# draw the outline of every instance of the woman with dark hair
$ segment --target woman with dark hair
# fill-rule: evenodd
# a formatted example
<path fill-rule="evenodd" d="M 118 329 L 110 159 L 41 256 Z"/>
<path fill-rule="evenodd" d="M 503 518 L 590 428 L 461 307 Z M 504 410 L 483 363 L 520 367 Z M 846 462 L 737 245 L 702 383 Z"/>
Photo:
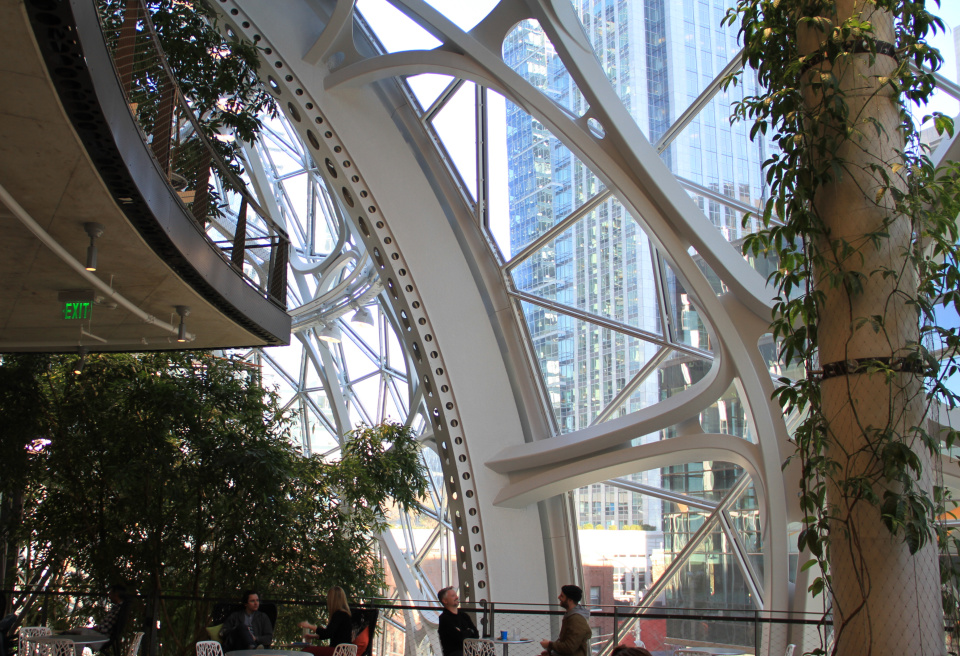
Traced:
<path fill-rule="evenodd" d="M 334 648 L 339 645 L 352 643 L 353 635 L 353 626 L 351 612 L 345 592 L 340 586 L 334 586 L 329 591 L 327 597 L 328 625 L 324 628 L 306 621 L 300 622 L 299 627 L 315 632 L 303 636 L 307 639 L 329 639 L 329 648 L 307 646 L 300 649 L 317 655 L 326 653 L 330 648 Z"/>

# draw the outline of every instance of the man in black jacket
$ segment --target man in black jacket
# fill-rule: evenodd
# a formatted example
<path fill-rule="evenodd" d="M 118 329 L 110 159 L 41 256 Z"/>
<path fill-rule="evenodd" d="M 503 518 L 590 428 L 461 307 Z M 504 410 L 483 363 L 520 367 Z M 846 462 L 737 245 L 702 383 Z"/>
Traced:
<path fill-rule="evenodd" d="M 438 630 L 443 656 L 462 656 L 464 639 L 471 638 L 478 638 L 479 634 L 473 621 L 466 612 L 459 612 L 459 598 L 453 587 L 446 587 L 438 592 L 438 599 L 444 608 L 439 617 Z"/>
<path fill-rule="evenodd" d="M 220 636 L 223 643 L 224 651 L 250 649 L 258 647 L 269 648 L 272 642 L 273 634 L 273 626 L 268 616 L 259 610 L 259 594 L 255 591 L 249 590 L 244 592 L 242 599 L 243 609 L 232 613 L 225 621 L 220 632 Z"/>

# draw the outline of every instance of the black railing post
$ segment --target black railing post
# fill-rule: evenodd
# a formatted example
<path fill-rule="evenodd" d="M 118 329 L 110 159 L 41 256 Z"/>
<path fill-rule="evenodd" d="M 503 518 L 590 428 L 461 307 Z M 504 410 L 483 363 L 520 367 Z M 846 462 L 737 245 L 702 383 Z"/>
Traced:
<path fill-rule="evenodd" d="M 289 243 L 285 235 L 277 233 L 277 242 L 273 250 L 272 265 L 268 285 L 268 292 L 269 296 L 278 301 L 284 304 L 286 297 L 286 283 Z"/>
<path fill-rule="evenodd" d="M 154 590 L 149 593 L 146 601 L 145 614 L 143 630 L 145 635 L 144 638 L 146 643 L 145 652 L 146 656 L 157 656 L 158 652 L 158 638 L 157 619 L 159 603 L 159 591 Z"/>
<path fill-rule="evenodd" d="M 237 223 L 231 255 L 231 262 L 233 266 L 238 268 L 242 273 L 244 256 L 246 248 L 246 225 L 247 201 L 246 197 L 241 197 L 241 202 L 238 214 Z"/>

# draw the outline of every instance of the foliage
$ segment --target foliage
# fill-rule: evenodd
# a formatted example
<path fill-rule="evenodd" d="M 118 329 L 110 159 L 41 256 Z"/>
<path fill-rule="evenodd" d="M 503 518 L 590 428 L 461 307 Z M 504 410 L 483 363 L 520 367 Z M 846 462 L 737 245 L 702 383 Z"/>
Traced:
<path fill-rule="evenodd" d="M 81 376 L 72 374 L 73 359 L 60 356 L 4 356 L 0 370 L 0 399 L 4 413 L 13 419 L 0 427 L 0 452 L 8 463 L 17 463 L 16 476 L 3 477 L 4 536 L 12 553 L 20 553 L 16 584 L 103 590 L 111 581 L 124 580 L 143 595 L 164 594 L 157 611 L 166 629 L 167 646 L 184 655 L 201 635 L 211 607 L 168 598 L 179 595 L 234 599 L 242 588 L 257 587 L 266 598 L 318 598 L 332 585 L 342 585 L 354 599 L 378 595 L 384 583 L 371 533 L 380 527 L 384 504 L 393 496 L 409 505 L 427 489 L 416 440 L 401 426 L 358 427 L 338 463 L 305 456 L 287 440 L 288 421 L 275 394 L 261 388 L 258 374 L 244 361 L 197 352 L 148 354 L 89 356 Z M 295 618 L 282 616 L 277 635 L 290 639 L 298 633 Z M 92 612 L 89 604 L 58 608 L 80 622 Z M 19 514 L 6 501 L 21 493 L 24 506 Z M 29 616 L 36 608 L 19 607 Z"/>
<path fill-rule="evenodd" d="M 941 66 L 941 55 L 924 41 L 928 34 L 945 28 L 921 0 L 880 0 L 856 4 L 864 12 L 842 17 L 831 0 L 740 0 L 723 20 L 739 24 L 744 47 L 743 63 L 755 71 L 763 91 L 734 104 L 734 120 L 751 121 L 751 138 L 771 139 L 777 147 L 764 164 L 770 195 L 761 213 L 765 229 L 745 239 L 743 252 L 775 259 L 778 265 L 769 278 L 777 289 L 772 328 L 784 366 L 800 364 L 803 374 L 797 378 L 780 377 L 774 396 L 786 412 L 804 416 L 794 436 L 801 472 L 801 507 L 806 516 L 798 547 L 814 555 L 806 567 L 819 566 L 822 573 L 809 588 L 815 594 L 830 590 L 831 530 L 853 531 L 843 510 L 864 502 L 875 506 L 888 530 L 915 552 L 936 539 L 942 549 L 954 543 L 935 519 L 943 512 L 944 495 L 920 485 L 924 459 L 937 461 L 941 439 L 949 449 L 956 434 L 930 435 L 924 426 L 939 402 L 952 409 L 959 399 L 942 381 L 957 371 L 955 359 L 960 343 L 955 330 L 937 324 L 938 308 L 957 309 L 959 276 L 956 217 L 960 206 L 960 169 L 954 162 L 936 170 L 920 138 L 908 105 L 925 102 L 935 85 L 931 72 Z M 853 476 L 845 466 L 858 453 L 839 455 L 831 418 L 823 414 L 821 354 L 825 325 L 843 325 L 852 342 L 870 332 L 893 349 L 889 357 L 845 362 L 851 373 L 885 377 L 889 388 L 884 421 L 872 423 L 864 413 L 856 416 L 865 443 L 860 453 L 876 459 L 872 467 Z M 841 188 L 883 217 L 869 230 L 853 239 L 841 229 L 844 219 L 824 210 Z M 853 309 L 879 289 L 870 313 L 828 318 L 824 308 L 839 296 Z M 901 343 L 888 313 L 893 306 L 916 315 L 914 336 Z M 892 245 L 899 250 L 900 267 L 869 264 L 872 253 Z M 956 574 L 944 581 L 946 608 L 957 614 Z M 952 122 L 945 116 L 933 115 L 937 132 L 952 134 Z M 904 427 L 905 407 L 920 406 L 920 419 Z M 872 110 L 887 103 L 893 108 L 893 121 L 886 121 Z M 890 36 L 877 32 L 888 18 L 893 20 Z M 868 71 L 850 85 L 850 70 Z M 735 75 L 727 80 L 727 88 L 739 82 Z M 877 73 L 888 65 L 893 72 Z"/>

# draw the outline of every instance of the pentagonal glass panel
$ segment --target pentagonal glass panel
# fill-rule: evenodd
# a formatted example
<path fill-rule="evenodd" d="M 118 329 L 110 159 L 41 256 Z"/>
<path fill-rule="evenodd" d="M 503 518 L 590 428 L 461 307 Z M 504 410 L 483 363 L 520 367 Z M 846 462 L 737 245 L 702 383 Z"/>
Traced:
<path fill-rule="evenodd" d="M 476 85 L 471 82 L 464 82 L 453 96 L 447 100 L 443 107 L 433 118 L 431 122 L 449 157 L 454 165 L 472 201 L 477 198 L 477 146 L 475 125 L 476 117 Z"/>
<path fill-rule="evenodd" d="M 427 50 L 439 46 L 441 42 L 391 4 L 385 0 L 357 0 L 356 7 L 378 39 L 387 53 L 411 50 Z"/>
<path fill-rule="evenodd" d="M 425 110 L 429 108 L 454 79 L 453 76 L 428 73 L 408 77 L 404 79 L 410 87 L 417 99 L 422 109 Z"/>

